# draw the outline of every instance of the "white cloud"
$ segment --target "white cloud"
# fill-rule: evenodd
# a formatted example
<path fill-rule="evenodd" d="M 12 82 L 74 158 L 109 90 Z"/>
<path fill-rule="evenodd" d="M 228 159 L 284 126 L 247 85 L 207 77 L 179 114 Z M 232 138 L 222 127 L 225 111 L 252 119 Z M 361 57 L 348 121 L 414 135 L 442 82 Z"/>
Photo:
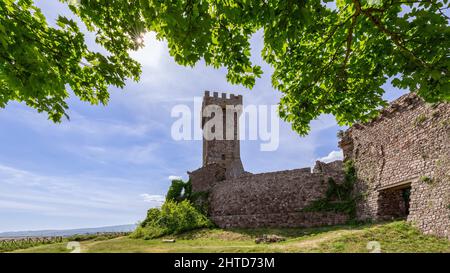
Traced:
<path fill-rule="evenodd" d="M 92 138 L 105 138 L 113 136 L 140 137 L 144 137 L 152 130 L 158 129 L 159 131 L 163 126 L 163 124 L 152 120 L 139 123 L 122 122 L 117 120 L 98 119 L 98 118 L 87 117 L 73 110 L 69 111 L 70 121 L 64 120 L 59 124 L 55 124 L 47 118 L 46 114 L 37 112 L 22 105 L 13 103 L 8 106 L 8 111 L 4 111 L 0 117 L 0 120 L 16 120 L 38 132 L 44 134 L 53 134 L 65 136 L 69 133 L 80 135 L 86 135 Z"/>
<path fill-rule="evenodd" d="M 119 162 L 124 163 L 124 162 L 133 164 L 138 165 L 146 164 L 150 163 L 161 166 L 160 158 L 156 154 L 156 153 L 160 145 L 156 143 L 152 143 L 144 145 L 133 145 L 121 147 L 109 146 L 96 146 L 90 145 L 79 147 L 66 146 L 65 149 L 70 152 L 97 162 L 104 164 L 110 162 Z"/>
<path fill-rule="evenodd" d="M 68 122 L 63 122 L 60 127 L 61 130 L 70 131 L 92 135 L 98 136 L 99 135 L 119 135 L 117 134 L 128 136 L 145 136 L 149 131 L 149 126 L 144 124 L 134 124 L 118 122 L 118 121 L 87 118 L 81 114 L 71 111 L 70 115 L 72 120 Z M 54 124 L 50 123 L 51 126 L 55 126 Z"/>
<path fill-rule="evenodd" d="M 332 162 L 338 160 L 342 160 L 343 158 L 343 153 L 340 149 L 340 151 L 333 151 L 331 152 L 326 156 L 318 159 L 319 161 L 327 163 Z"/>
<path fill-rule="evenodd" d="M 17 210 L 22 211 L 27 211 L 40 212 L 44 211 L 49 212 L 55 212 L 57 208 L 53 208 L 48 206 L 44 206 L 14 201 L 8 201 L 0 200 L 0 209 L 9 210 L 9 209 L 17 211 Z"/>
<path fill-rule="evenodd" d="M 172 175 L 168 177 L 169 181 L 177 180 L 181 180 L 183 179 L 179 176 Z"/>
<path fill-rule="evenodd" d="M 165 197 L 161 195 L 152 195 L 145 193 L 142 194 L 139 195 L 143 198 L 144 203 L 145 202 L 151 203 L 155 203 L 159 205 L 165 202 Z"/>
<path fill-rule="evenodd" d="M 135 181 L 117 178 L 80 175 L 73 175 L 57 176 L 41 174 L 0 164 L 0 213 L 23 212 L 32 212 L 37 215 L 73 217 L 92 218 L 107 220 L 108 219 L 124 219 L 134 216 L 136 221 L 148 207 L 142 205 L 136 197 L 143 187 Z"/>

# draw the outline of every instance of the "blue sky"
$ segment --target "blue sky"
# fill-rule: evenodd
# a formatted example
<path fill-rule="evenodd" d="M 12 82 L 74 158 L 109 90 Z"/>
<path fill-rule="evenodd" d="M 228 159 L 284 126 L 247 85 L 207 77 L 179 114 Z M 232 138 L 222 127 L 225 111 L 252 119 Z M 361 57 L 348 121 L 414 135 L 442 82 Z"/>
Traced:
<path fill-rule="evenodd" d="M 193 68 L 178 66 L 169 55 L 165 43 L 155 40 L 152 34 L 146 34 L 145 47 L 132 55 L 144 66 L 140 83 L 129 82 L 123 90 L 111 88 L 111 100 L 107 106 L 94 106 L 78 101 L 75 96 L 69 100 L 71 120 L 57 124 L 47 121 L 47 116 L 14 101 L 0 111 L 0 231 L 91 227 L 135 223 L 144 218 L 147 209 L 159 204 L 170 184 L 169 176 L 180 176 L 187 179 L 186 171 L 193 170 L 201 166 L 201 141 L 174 141 L 171 137 L 171 127 L 176 118 L 171 118 L 171 109 L 178 104 L 192 105 L 194 96 L 202 96 L 204 90 L 224 92 L 244 95 L 244 104 L 268 105 L 277 103 L 281 94 L 272 88 L 270 82 L 271 68 L 261 60 L 262 34 L 257 32 L 252 39 L 253 61 L 262 66 L 265 73 L 253 90 L 227 84 L 225 77 L 225 70 L 206 67 L 202 62 Z M 290 125 L 280 121 L 280 147 L 274 152 L 263 152 L 259 150 L 260 141 L 241 141 L 241 156 L 246 170 L 254 173 L 312 166 L 318 158 L 335 158 L 338 153 L 336 133 L 339 128 L 332 116 L 323 116 L 312 123 L 311 133 L 306 137 L 300 137 L 290 129 Z M 37 3 L 52 24 L 58 14 L 71 15 L 66 7 L 57 1 L 38 0 Z M 386 99 L 392 100 L 405 92 L 387 85 Z M 101 50 L 93 41 L 93 35 L 87 32 L 86 38 L 91 48 Z"/>

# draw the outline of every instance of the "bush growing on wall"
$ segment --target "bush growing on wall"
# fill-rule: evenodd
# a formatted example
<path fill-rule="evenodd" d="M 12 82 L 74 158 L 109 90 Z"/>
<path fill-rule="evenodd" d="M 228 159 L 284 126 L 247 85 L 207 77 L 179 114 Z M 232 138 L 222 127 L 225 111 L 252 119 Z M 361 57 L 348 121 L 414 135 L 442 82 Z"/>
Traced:
<path fill-rule="evenodd" d="M 190 180 L 186 182 L 179 180 L 173 180 L 171 185 L 166 196 L 166 200 L 170 200 L 178 202 L 185 200 L 189 200 L 194 207 L 198 210 L 205 215 L 207 215 L 209 206 L 208 199 L 208 192 L 198 192 L 192 193 L 192 184 Z"/>
<path fill-rule="evenodd" d="M 178 233 L 197 228 L 206 227 L 210 226 L 210 222 L 208 218 L 197 210 L 187 199 L 178 203 L 174 202 L 168 202 L 161 208 L 160 225 L 164 227 L 169 233 Z"/>
<path fill-rule="evenodd" d="M 180 202 L 178 201 L 187 200 L 193 201 L 191 200 L 192 196 L 192 184 L 190 180 L 186 182 L 185 182 L 181 180 L 172 180 L 172 183 L 170 187 L 166 196 L 166 200 L 170 200 Z"/>
<path fill-rule="evenodd" d="M 191 199 L 197 200 L 196 196 L 191 194 L 191 185 L 190 181 L 184 182 L 181 180 L 173 180 L 166 196 L 166 200 L 160 209 L 158 208 L 152 208 L 148 210 L 146 218 L 131 235 L 131 237 L 149 239 L 156 238 L 164 235 L 175 234 L 194 229 L 213 226 L 212 224 L 206 215 L 206 211 L 203 207 L 198 208 Z"/>
<path fill-rule="evenodd" d="M 178 202 L 172 200 L 168 200 L 162 205 L 161 209 L 153 208 L 149 210 L 146 218 L 133 233 L 131 237 L 149 239 L 171 234 L 176 234 L 194 229 L 212 226 L 211 222 L 205 215 L 200 212 L 187 200 L 185 200 Z"/>
<path fill-rule="evenodd" d="M 168 200 L 177 201 L 181 201 L 183 200 L 185 196 L 184 197 L 185 191 L 184 193 L 185 187 L 185 186 L 188 182 L 186 183 L 181 180 L 173 180 L 171 186 L 170 186 L 166 196 L 166 201 Z"/>

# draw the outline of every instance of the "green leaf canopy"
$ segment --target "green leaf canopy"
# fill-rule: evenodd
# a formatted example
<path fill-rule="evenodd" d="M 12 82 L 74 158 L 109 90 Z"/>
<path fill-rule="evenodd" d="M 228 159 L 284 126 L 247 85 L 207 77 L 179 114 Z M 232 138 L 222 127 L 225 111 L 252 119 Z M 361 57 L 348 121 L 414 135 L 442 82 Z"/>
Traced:
<path fill-rule="evenodd" d="M 381 87 L 390 77 L 394 86 L 415 91 L 428 102 L 450 101 L 449 61 L 450 33 L 448 10 L 448 0 L 437 1 L 433 0 L 337 0 L 331 3 L 315 0 L 98 0 L 65 1 L 91 31 L 96 33 L 96 41 L 110 53 L 106 55 L 90 51 L 76 23 L 63 17 L 58 18 L 58 28 L 49 27 L 43 15 L 33 4 L 32 0 L 3 0 L 0 4 L 0 106 L 4 107 L 9 100 L 22 101 L 40 111 L 47 112 L 52 120 L 59 121 L 66 112 L 69 86 L 81 100 L 95 104 L 108 102 L 108 85 L 123 87 L 126 78 L 139 79 L 140 65 L 130 58 L 128 51 L 142 47 L 141 34 L 147 31 L 155 31 L 159 39 L 167 40 L 170 53 L 178 64 L 192 66 L 202 59 L 210 66 L 227 68 L 227 81 L 251 88 L 262 73 L 261 68 L 250 61 L 250 39 L 255 32 L 262 29 L 264 33 L 263 59 L 273 67 L 272 85 L 283 93 L 279 108 L 280 117 L 292 124 L 294 130 L 301 134 L 308 134 L 310 121 L 322 114 L 333 114 L 342 126 L 373 118 L 378 112 L 378 108 L 386 104 L 382 97 L 384 91 Z"/>

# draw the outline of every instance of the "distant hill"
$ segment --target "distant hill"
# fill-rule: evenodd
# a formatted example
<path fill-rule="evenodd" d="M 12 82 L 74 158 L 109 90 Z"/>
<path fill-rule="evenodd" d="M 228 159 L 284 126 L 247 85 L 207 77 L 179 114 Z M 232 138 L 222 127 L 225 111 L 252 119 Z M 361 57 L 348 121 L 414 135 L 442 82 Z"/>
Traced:
<path fill-rule="evenodd" d="M 0 238 L 23 237 L 40 237 L 61 236 L 65 236 L 63 237 L 82 234 L 89 234 L 105 232 L 126 232 L 133 231 L 136 227 L 135 223 L 128 225 L 122 225 L 93 228 L 70 229 L 64 230 L 44 230 L 28 231 L 24 231 L 6 232 L 0 233 Z"/>

